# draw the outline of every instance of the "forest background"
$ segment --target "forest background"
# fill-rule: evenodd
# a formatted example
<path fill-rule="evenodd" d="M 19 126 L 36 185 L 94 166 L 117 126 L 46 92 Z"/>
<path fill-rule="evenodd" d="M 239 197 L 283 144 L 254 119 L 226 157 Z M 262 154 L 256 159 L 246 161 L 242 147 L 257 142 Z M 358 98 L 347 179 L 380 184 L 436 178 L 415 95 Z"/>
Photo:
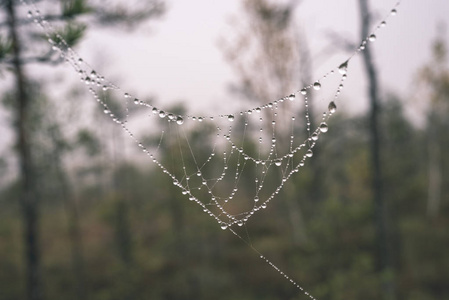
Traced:
<path fill-rule="evenodd" d="M 1 116 L 0 189 L 0 299 L 306 299 L 289 282 L 260 260 L 249 247 L 217 225 L 173 187 L 171 180 L 163 177 L 89 97 L 77 79 L 55 55 L 19 1 L 4 0 L 0 3 Z M 448 126 L 449 100 L 448 33 L 438 16 L 448 11 L 444 0 L 428 11 L 422 10 L 423 19 L 411 20 L 414 2 L 408 0 L 398 8 L 399 15 L 390 19 L 374 44 L 354 64 L 354 73 L 349 74 L 338 113 L 330 123 L 330 132 L 320 142 L 313 158 L 286 186 L 274 205 L 246 226 L 256 247 L 318 299 L 449 299 L 449 191 Z M 368 27 L 373 29 L 395 3 L 384 1 L 371 8 L 366 0 L 353 1 L 338 10 L 301 1 L 246 0 L 237 5 L 224 30 L 211 41 L 187 47 L 189 32 L 180 31 L 179 3 L 159 1 L 129 5 L 112 1 L 107 7 L 101 1 L 73 0 L 60 2 L 37 1 L 70 44 L 123 87 L 164 106 L 183 111 L 205 112 L 263 104 L 312 80 L 335 66 L 357 46 Z M 324 29 L 306 16 L 315 10 L 321 12 L 331 10 L 353 23 L 354 32 L 338 31 L 340 26 Z M 188 21 L 206 28 L 213 17 L 191 4 Z M 205 126 L 191 128 L 191 139 L 206 144 L 210 133 Z M 252 67 L 262 60 L 273 72 L 264 73 Z M 164 21 L 180 36 L 163 35 Z M 152 141 L 154 132 L 142 130 L 139 137 Z M 250 41 L 263 46 L 255 49 L 246 47 Z M 155 46 L 166 37 L 166 49 Z M 220 56 L 207 54 L 212 47 Z M 143 76 L 139 64 L 149 72 Z M 317 12 L 314 18 L 328 18 Z M 153 47 L 154 52 L 148 51 L 143 44 Z M 368 92 L 373 85 L 378 93 Z M 202 61 L 192 53 L 204 56 Z M 168 155 L 160 161 L 171 161 Z"/>

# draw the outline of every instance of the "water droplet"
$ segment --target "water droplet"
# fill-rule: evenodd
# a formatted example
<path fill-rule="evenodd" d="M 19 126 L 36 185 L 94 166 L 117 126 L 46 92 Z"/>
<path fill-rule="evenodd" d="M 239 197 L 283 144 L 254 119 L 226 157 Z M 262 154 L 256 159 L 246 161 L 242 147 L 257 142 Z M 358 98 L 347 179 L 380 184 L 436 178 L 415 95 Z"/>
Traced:
<path fill-rule="evenodd" d="M 203 121 L 203 117 L 198 117 L 198 121 L 201 122 Z"/>
<path fill-rule="evenodd" d="M 124 96 L 126 98 L 130 98 L 130 95 L 127 93 L 125 93 Z"/>
<path fill-rule="evenodd" d="M 266 202 L 265 204 L 264 202 L 261 206 L 261 208 L 265 209 L 267 206 Z"/>
<path fill-rule="evenodd" d="M 275 165 L 279 167 L 280 166 L 282 165 L 282 160 L 276 160 Z"/>
<path fill-rule="evenodd" d="M 29 18 L 31 18 L 33 15 L 31 11 L 28 11 L 27 16 Z"/>
<path fill-rule="evenodd" d="M 397 10 L 396 9 L 392 9 L 391 11 L 391 15 L 394 16 L 396 16 L 397 12 Z"/>
<path fill-rule="evenodd" d="M 313 85 L 313 88 L 316 90 L 320 90 L 321 88 L 321 84 L 319 82 L 315 82 Z"/>
<path fill-rule="evenodd" d="M 322 122 L 319 127 L 320 131 L 324 133 L 328 131 L 328 125 L 324 122 Z"/>
<path fill-rule="evenodd" d="M 159 117 L 161 118 L 165 118 L 166 114 L 165 112 L 161 110 L 160 112 L 159 110 Z"/>
<path fill-rule="evenodd" d="M 272 142 L 273 144 L 276 143 L 276 138 L 272 138 Z"/>
<path fill-rule="evenodd" d="M 182 125 L 184 122 L 183 118 L 180 116 L 178 116 L 176 120 L 176 121 L 178 125 Z"/>
<path fill-rule="evenodd" d="M 109 114 L 111 112 L 106 108 L 105 107 L 104 112 L 105 114 Z"/>
<path fill-rule="evenodd" d="M 258 202 L 259 200 L 260 199 L 256 196 L 254 199 L 255 202 Z"/>
<path fill-rule="evenodd" d="M 289 100 L 292 101 L 295 99 L 295 94 L 290 94 L 288 97 Z"/>
<path fill-rule="evenodd" d="M 313 141 L 317 141 L 319 137 L 317 133 L 313 133 L 311 137 Z"/>
<path fill-rule="evenodd" d="M 310 148 L 306 153 L 307 158 L 308 157 L 312 157 L 313 156 L 313 152 Z"/>
<path fill-rule="evenodd" d="M 335 113 L 337 108 L 335 102 L 333 101 L 331 101 L 328 106 L 328 108 L 329 112 L 333 114 L 334 113 Z"/>
<path fill-rule="evenodd" d="M 347 73 L 348 63 L 349 61 L 348 60 L 346 61 L 339 66 L 338 69 L 340 74 L 345 75 Z"/>
<path fill-rule="evenodd" d="M 242 222 L 241 220 L 237 222 L 237 225 L 241 227 L 242 225 L 243 227 L 244 222 L 243 224 L 243 220 Z"/>
<path fill-rule="evenodd" d="M 260 113 L 261 112 L 261 108 L 259 107 L 258 107 L 255 109 L 257 113 Z"/>
<path fill-rule="evenodd" d="M 385 27 L 386 25 L 386 21 L 382 21 L 380 25 L 380 27 Z"/>
<path fill-rule="evenodd" d="M 369 41 L 372 42 L 374 42 L 376 39 L 376 35 L 375 34 L 371 34 L 369 37 Z"/>
<path fill-rule="evenodd" d="M 305 88 L 301 89 L 300 93 L 303 95 L 306 95 L 307 94 L 307 90 L 308 89 Z"/>
<path fill-rule="evenodd" d="M 134 100 L 134 104 L 139 104 L 139 101 L 136 97 Z"/>
<path fill-rule="evenodd" d="M 226 223 L 222 222 L 221 224 L 221 228 L 222 230 L 226 230 L 228 227 Z"/>
<path fill-rule="evenodd" d="M 233 120 L 234 122 L 234 116 L 232 115 L 228 115 L 228 121 L 232 122 Z"/>

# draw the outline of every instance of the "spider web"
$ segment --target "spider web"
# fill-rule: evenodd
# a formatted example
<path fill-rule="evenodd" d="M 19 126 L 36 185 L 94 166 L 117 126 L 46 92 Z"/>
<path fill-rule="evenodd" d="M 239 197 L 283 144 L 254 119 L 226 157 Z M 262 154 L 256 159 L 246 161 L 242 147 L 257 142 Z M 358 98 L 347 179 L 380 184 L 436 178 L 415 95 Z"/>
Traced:
<path fill-rule="evenodd" d="M 338 100 L 348 74 L 349 64 L 353 57 L 368 47 L 370 42 L 374 42 L 378 31 L 385 26 L 389 17 L 397 14 L 398 1 L 389 13 L 360 44 L 350 56 L 336 68 L 309 84 L 268 103 L 233 113 L 203 116 L 195 116 L 173 111 L 168 111 L 127 92 L 104 77 L 81 58 L 68 44 L 53 25 L 43 15 L 32 1 L 21 0 L 28 10 L 28 17 L 42 29 L 52 48 L 62 59 L 66 61 L 79 76 L 93 98 L 103 109 L 105 114 L 125 132 L 161 171 L 172 180 L 173 186 L 189 200 L 195 203 L 224 230 L 229 230 L 245 243 L 282 276 L 311 299 L 316 299 L 255 248 L 249 239 L 239 234 L 237 229 L 250 221 L 252 217 L 269 206 L 285 185 L 307 162 L 313 155 L 313 151 L 318 142 L 328 131 L 328 120 L 336 113 Z M 137 109 L 146 112 L 146 125 L 159 131 L 157 140 L 143 141 L 129 125 L 130 112 Z M 322 88 L 333 90 L 331 98 L 321 102 L 322 115 L 319 124 L 310 124 L 309 95 L 313 93 L 319 93 Z M 200 125 L 207 136 L 193 138 L 191 132 Z M 109 101 L 112 95 L 119 99 L 118 103 Z"/>

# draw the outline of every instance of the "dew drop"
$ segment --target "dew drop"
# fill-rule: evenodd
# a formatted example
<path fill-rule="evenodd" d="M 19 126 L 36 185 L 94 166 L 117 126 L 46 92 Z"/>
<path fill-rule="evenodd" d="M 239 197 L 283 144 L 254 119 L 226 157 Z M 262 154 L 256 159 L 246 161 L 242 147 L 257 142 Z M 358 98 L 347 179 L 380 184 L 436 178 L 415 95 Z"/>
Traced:
<path fill-rule="evenodd" d="M 313 155 L 313 153 L 311 149 L 310 149 L 306 152 L 306 156 L 308 157 L 312 157 Z"/>
<path fill-rule="evenodd" d="M 152 110 L 153 115 L 154 114 L 157 114 L 159 111 L 155 106 Z"/>
<path fill-rule="evenodd" d="M 319 137 L 317 133 L 313 133 L 311 137 L 313 141 L 317 141 Z"/>
<path fill-rule="evenodd" d="M 244 222 L 243 224 L 243 220 L 242 222 L 241 220 L 237 222 L 237 225 L 241 227 L 242 225 L 243 227 Z"/>
<path fill-rule="evenodd" d="M 348 61 L 345 61 L 345 62 L 341 64 L 338 68 L 339 73 L 343 75 L 345 75 L 347 72 L 348 65 Z"/>
<path fill-rule="evenodd" d="M 232 115 L 228 115 L 228 121 L 232 122 L 233 120 L 234 122 L 234 116 Z"/>
<path fill-rule="evenodd" d="M 303 95 L 306 95 L 307 94 L 307 90 L 308 89 L 305 88 L 301 89 L 300 93 Z"/>
<path fill-rule="evenodd" d="M 315 82 L 313 85 L 313 88 L 316 90 L 320 90 L 321 88 L 321 84 L 319 82 Z"/>
<path fill-rule="evenodd" d="M 276 142 L 276 138 L 272 138 L 272 143 L 275 144 Z"/>
<path fill-rule="evenodd" d="M 277 160 L 275 163 L 275 165 L 279 167 L 280 166 L 282 165 L 282 160 Z"/>
<path fill-rule="evenodd" d="M 197 173 L 198 178 L 199 177 L 203 174 L 199 171 Z"/>
<path fill-rule="evenodd" d="M 324 133 L 328 131 L 328 125 L 324 122 L 322 122 L 319 127 L 320 131 Z"/>
<path fill-rule="evenodd" d="M 28 11 L 27 16 L 29 18 L 31 18 L 33 15 L 31 11 Z"/>
<path fill-rule="evenodd" d="M 130 95 L 127 93 L 125 93 L 124 96 L 124 98 L 130 98 Z"/>
<path fill-rule="evenodd" d="M 258 202 L 259 200 L 260 199 L 256 196 L 254 199 L 255 202 Z"/>
<path fill-rule="evenodd" d="M 266 202 L 265 204 L 264 202 L 261 206 L 261 208 L 265 209 L 267 206 Z"/>
<path fill-rule="evenodd" d="M 290 94 L 288 97 L 289 100 L 291 101 L 295 100 L 295 94 Z"/>
<path fill-rule="evenodd" d="M 222 230 L 226 230 L 228 227 L 226 223 L 222 222 L 221 224 L 221 228 Z"/>
<path fill-rule="evenodd" d="M 165 112 L 161 110 L 160 112 L 159 110 L 159 117 L 161 118 L 165 118 L 166 114 Z"/>
<path fill-rule="evenodd" d="M 176 122 L 178 125 L 182 125 L 184 122 L 183 118 L 180 116 L 178 116 L 176 120 Z"/>
<path fill-rule="evenodd" d="M 372 42 L 374 42 L 376 39 L 376 35 L 375 34 L 371 34 L 369 37 L 369 41 Z"/>
<path fill-rule="evenodd" d="M 392 9 L 391 11 L 391 15 L 394 16 L 398 15 L 397 14 L 397 10 L 396 9 Z"/>
<path fill-rule="evenodd" d="M 139 104 L 139 101 L 136 97 L 134 100 L 134 104 Z"/>
<path fill-rule="evenodd" d="M 386 21 L 382 21 L 380 25 L 381 27 L 385 27 L 386 25 Z"/>
<path fill-rule="evenodd" d="M 331 101 L 328 106 L 328 109 L 331 114 L 335 113 L 337 108 L 335 102 L 333 101 Z"/>
<path fill-rule="evenodd" d="M 261 108 L 259 107 L 258 107 L 254 110 L 258 113 L 262 112 L 261 111 Z"/>

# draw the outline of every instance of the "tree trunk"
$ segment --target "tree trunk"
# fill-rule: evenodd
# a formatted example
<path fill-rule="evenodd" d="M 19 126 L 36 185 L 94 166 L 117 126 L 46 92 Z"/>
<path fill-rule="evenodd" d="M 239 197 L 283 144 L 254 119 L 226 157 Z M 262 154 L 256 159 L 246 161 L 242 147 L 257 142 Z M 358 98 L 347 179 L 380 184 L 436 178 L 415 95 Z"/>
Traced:
<path fill-rule="evenodd" d="M 439 208 L 441 200 L 442 173 L 441 166 L 441 155 L 440 146 L 438 142 L 438 127 L 435 123 L 435 113 L 431 111 L 431 116 L 429 119 L 429 127 L 428 138 L 429 136 L 428 149 L 429 154 L 428 163 L 428 191 L 427 214 L 430 217 L 434 217 L 438 215 Z"/>
<path fill-rule="evenodd" d="M 381 161 L 379 115 L 380 102 L 378 92 L 378 86 L 377 73 L 372 58 L 370 47 L 366 47 L 362 54 L 363 59 L 368 81 L 368 92 L 370 100 L 370 106 L 369 127 L 371 143 L 372 187 L 375 209 L 374 214 L 377 240 L 376 245 L 378 246 L 377 251 L 378 270 L 380 271 L 383 298 L 387 300 L 395 299 L 394 283 L 392 277 L 389 273 L 393 270 L 392 266 L 388 240 L 387 212 L 383 197 L 382 176 Z M 371 23 L 371 16 L 369 8 L 368 0 L 359 0 L 359 4 L 361 20 L 361 39 L 365 40 L 369 34 Z"/>
<path fill-rule="evenodd" d="M 12 67 L 15 74 L 15 85 L 17 101 L 15 121 L 16 121 L 17 147 L 20 170 L 20 180 L 21 186 L 20 201 L 23 217 L 26 269 L 26 287 L 27 299 L 32 300 L 38 300 L 42 299 L 41 275 L 41 270 L 39 242 L 39 215 L 38 211 L 39 197 L 36 184 L 31 152 L 31 146 L 28 120 L 29 102 L 26 85 L 26 81 L 21 60 L 21 45 L 18 37 L 15 10 L 15 5 L 13 0 L 7 0 L 5 7 L 8 18 L 8 23 L 13 53 Z"/>

